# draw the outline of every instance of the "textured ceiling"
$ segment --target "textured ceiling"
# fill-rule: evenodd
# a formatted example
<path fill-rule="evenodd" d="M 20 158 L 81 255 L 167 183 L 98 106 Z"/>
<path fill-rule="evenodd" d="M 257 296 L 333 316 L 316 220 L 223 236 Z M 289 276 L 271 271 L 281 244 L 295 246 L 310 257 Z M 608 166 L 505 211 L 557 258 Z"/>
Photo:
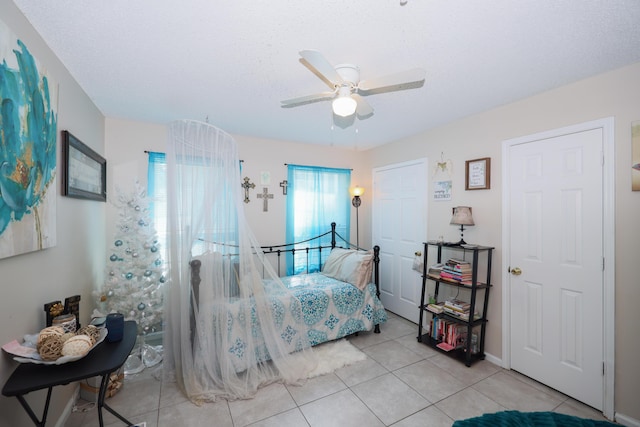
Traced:
<path fill-rule="evenodd" d="M 233 134 L 364 149 L 415 134 L 435 126 L 635 62 L 640 62 L 640 2 L 636 0 L 493 0 L 489 1 L 437 0 L 269 0 L 121 0 L 103 1 L 55 0 L 13 0 L 106 117 L 163 123 L 182 118 L 205 120 Z M 419 67 L 426 71 L 426 82 L 420 88 L 370 95 L 365 98 L 375 111 L 371 117 L 349 123 L 335 121 L 328 100 L 290 108 L 281 108 L 279 101 L 328 90 L 327 85 L 300 62 L 299 50 L 318 49 L 332 64 L 351 63 L 360 66 L 362 80 Z"/>

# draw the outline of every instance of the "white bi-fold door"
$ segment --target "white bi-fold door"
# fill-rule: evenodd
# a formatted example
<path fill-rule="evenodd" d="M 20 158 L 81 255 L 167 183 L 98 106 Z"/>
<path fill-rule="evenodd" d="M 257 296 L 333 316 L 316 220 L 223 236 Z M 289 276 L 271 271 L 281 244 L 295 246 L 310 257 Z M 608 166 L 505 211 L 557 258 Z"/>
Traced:
<path fill-rule="evenodd" d="M 427 159 L 419 159 L 412 161 L 373 169 L 373 227 L 372 231 L 373 243 L 380 246 L 381 299 L 386 309 L 418 324 L 419 309 L 418 309 L 421 292 L 421 275 L 412 269 L 415 253 L 422 250 L 423 243 L 426 239 L 427 206 Z"/>

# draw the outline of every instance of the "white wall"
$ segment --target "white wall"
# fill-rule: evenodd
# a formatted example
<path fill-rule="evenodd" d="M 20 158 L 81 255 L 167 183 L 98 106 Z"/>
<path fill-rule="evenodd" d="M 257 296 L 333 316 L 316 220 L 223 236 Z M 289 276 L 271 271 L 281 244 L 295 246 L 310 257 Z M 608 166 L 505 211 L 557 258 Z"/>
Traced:
<path fill-rule="evenodd" d="M 493 284 L 488 317 L 486 351 L 498 357 L 502 356 L 501 281 L 502 264 L 501 237 L 501 143 L 508 139 L 611 116 L 615 117 L 615 159 L 606 159 L 615 162 L 616 234 L 616 338 L 615 411 L 640 421 L 640 408 L 637 404 L 640 393 L 640 370 L 637 365 L 637 356 L 640 352 L 637 328 L 640 323 L 640 288 L 638 281 L 640 270 L 636 248 L 640 239 L 638 216 L 640 209 L 640 192 L 631 192 L 631 122 L 640 120 L 640 63 L 585 80 L 443 126 L 372 150 L 372 168 L 426 156 L 434 163 L 443 154 L 445 159 L 452 158 L 454 165 L 453 199 L 449 202 L 431 202 L 428 214 L 428 238 L 433 239 L 440 235 L 451 241 L 458 236 L 459 230 L 449 224 L 451 208 L 458 205 L 472 206 L 475 226 L 465 230 L 465 241 L 495 246 Z M 491 156 L 491 190 L 464 191 L 465 160 Z"/>
<path fill-rule="evenodd" d="M 105 203 L 76 199 L 60 196 L 62 163 L 60 145 L 60 131 L 68 130 L 98 153 L 104 154 L 104 119 L 102 115 L 10 0 L 0 0 L 0 18 L 26 46 L 59 85 L 58 125 L 57 186 L 54 190 L 57 194 L 57 245 L 52 248 L 0 260 L 0 343 L 4 344 L 14 339 L 21 339 L 23 335 L 38 332 L 45 324 L 44 304 L 77 294 L 81 294 L 80 319 L 82 324 L 86 324 L 94 307 L 91 291 L 94 284 L 102 281 L 105 259 Z M 33 425 L 17 399 L 0 396 L 0 425 L 16 427 Z M 76 386 L 56 387 L 53 394 L 49 415 L 52 425 L 60 417 Z M 17 365 L 7 354 L 2 354 L 0 362 L 0 384 L 4 384 Z M 40 413 L 46 392 L 28 394 L 27 399 Z"/>
<path fill-rule="evenodd" d="M 262 139 L 239 135 L 233 135 L 238 145 L 240 159 L 243 160 L 242 178 L 249 177 L 256 187 L 250 190 L 250 202 L 245 205 L 245 213 L 248 221 L 259 242 L 263 245 L 284 243 L 286 199 L 279 184 L 288 177 L 285 163 L 344 168 L 352 168 L 352 182 L 371 189 L 371 176 L 368 153 L 331 147 Z M 109 118 L 106 122 L 106 149 L 109 162 L 109 174 L 115 178 L 109 181 L 111 195 L 115 193 L 112 188 L 119 187 L 129 192 L 136 179 L 146 188 L 147 176 L 147 156 L 144 151 L 166 152 L 166 135 L 167 129 L 165 125 L 136 122 Z M 360 211 L 360 238 L 362 244 L 370 245 L 369 199 L 365 193 Z M 263 212 L 263 201 L 255 196 L 262 191 L 260 176 L 262 172 L 269 172 L 271 177 L 269 191 L 275 197 L 269 200 L 267 212 Z M 107 236 L 111 235 L 117 219 L 117 212 L 109 204 L 107 223 Z M 352 241 L 355 241 L 355 209 L 352 209 L 353 219 Z"/>

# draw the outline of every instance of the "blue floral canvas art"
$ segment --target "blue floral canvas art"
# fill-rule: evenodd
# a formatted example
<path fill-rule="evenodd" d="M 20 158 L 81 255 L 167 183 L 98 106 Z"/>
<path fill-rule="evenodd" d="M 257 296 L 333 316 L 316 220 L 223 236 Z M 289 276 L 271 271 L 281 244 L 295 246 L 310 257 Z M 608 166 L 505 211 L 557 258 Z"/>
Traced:
<path fill-rule="evenodd" d="M 0 258 L 7 257 L 55 246 L 56 242 L 56 159 L 57 117 L 55 109 L 57 105 L 57 88 L 23 42 L 16 38 L 4 22 L 0 21 L 0 251 Z"/>

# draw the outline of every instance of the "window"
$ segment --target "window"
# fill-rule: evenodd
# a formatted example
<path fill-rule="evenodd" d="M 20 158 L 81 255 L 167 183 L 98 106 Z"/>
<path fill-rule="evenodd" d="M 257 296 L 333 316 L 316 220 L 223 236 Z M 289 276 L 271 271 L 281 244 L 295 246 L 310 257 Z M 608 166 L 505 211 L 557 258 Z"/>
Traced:
<path fill-rule="evenodd" d="M 352 172 L 348 169 L 340 169 L 293 165 L 288 165 L 288 185 L 286 238 L 286 242 L 299 242 L 319 235 L 329 230 L 332 222 L 336 222 L 336 232 L 348 239 L 350 228 L 350 203 L 349 188 Z M 301 273 L 306 271 L 306 252 L 297 250 L 295 257 L 287 257 L 287 275 Z M 319 271 L 321 266 L 328 255 L 330 251 L 323 251 L 321 256 L 317 254 L 317 259 L 309 259 L 309 272 Z M 331 245 L 331 236 L 327 235 L 321 245 Z M 316 246 L 318 242 L 312 242 L 308 245 L 302 244 L 295 249 L 303 249 L 309 245 Z"/>
<path fill-rule="evenodd" d="M 149 205 L 154 226 L 157 234 L 163 259 L 167 259 L 167 212 L 167 167 L 165 154 L 156 152 L 148 152 L 148 175 L 147 196 L 149 199 Z"/>

